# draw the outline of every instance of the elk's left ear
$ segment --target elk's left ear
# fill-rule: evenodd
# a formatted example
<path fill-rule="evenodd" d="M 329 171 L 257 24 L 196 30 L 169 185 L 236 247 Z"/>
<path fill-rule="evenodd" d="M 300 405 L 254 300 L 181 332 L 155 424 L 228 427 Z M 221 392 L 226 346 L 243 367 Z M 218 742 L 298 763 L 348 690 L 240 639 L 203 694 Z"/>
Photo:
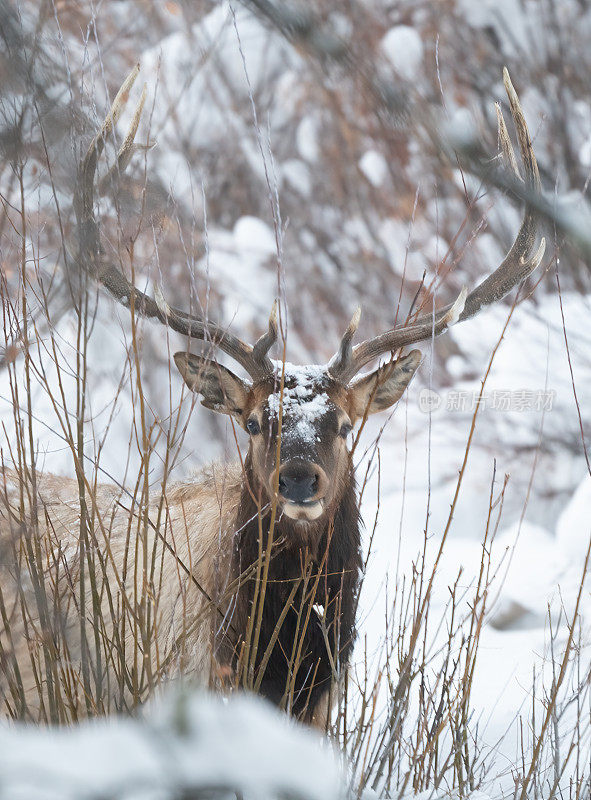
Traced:
<path fill-rule="evenodd" d="M 369 374 L 352 383 L 349 388 L 349 396 L 351 403 L 351 409 L 352 419 L 363 418 L 367 411 L 368 415 L 387 409 L 401 397 L 413 376 L 421 361 L 421 351 L 414 350 L 391 364 L 386 364 Z"/>
<path fill-rule="evenodd" d="M 225 367 L 209 359 L 184 352 L 179 352 L 174 354 L 175 363 L 189 388 L 202 396 L 202 404 L 208 408 L 217 411 L 235 416 L 242 425 L 241 417 L 250 388 L 248 384 Z"/>

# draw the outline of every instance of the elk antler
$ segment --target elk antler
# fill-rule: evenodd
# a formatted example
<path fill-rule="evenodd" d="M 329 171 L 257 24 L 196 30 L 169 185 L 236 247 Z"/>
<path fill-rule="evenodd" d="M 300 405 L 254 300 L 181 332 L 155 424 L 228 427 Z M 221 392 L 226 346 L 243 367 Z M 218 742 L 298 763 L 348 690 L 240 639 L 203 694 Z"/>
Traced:
<path fill-rule="evenodd" d="M 277 309 L 275 303 L 272 309 L 267 332 L 252 346 L 233 335 L 227 329 L 169 306 L 157 288 L 154 299 L 137 289 L 126 277 L 113 261 L 109 259 L 101 245 L 99 226 L 94 215 L 94 184 L 98 160 L 109 136 L 127 101 L 129 92 L 139 73 L 138 64 L 122 85 L 100 129 L 93 139 L 79 168 L 74 204 L 77 221 L 79 247 L 76 261 L 80 268 L 87 270 L 120 302 L 145 317 L 158 320 L 172 329 L 193 339 L 207 341 L 224 352 L 242 366 L 254 380 L 261 379 L 273 371 L 273 365 L 267 354 L 277 338 Z M 119 150 L 116 163 L 108 175 L 122 172 L 128 164 L 132 154 L 138 147 L 134 143 L 146 94 L 145 86 L 127 134 Z"/>
<path fill-rule="evenodd" d="M 531 274 L 541 262 L 545 248 L 545 239 L 541 240 L 540 247 L 532 254 L 536 239 L 538 218 L 534 209 L 526 203 L 523 219 L 519 232 L 508 254 L 497 269 L 468 294 L 465 287 L 455 302 L 446 306 L 435 312 L 421 315 L 408 325 L 388 331 L 352 347 L 352 340 L 359 321 L 359 309 L 355 314 L 341 341 L 339 349 L 329 363 L 329 371 L 334 378 L 345 384 L 349 383 L 361 368 L 381 355 L 441 334 L 455 322 L 469 319 L 485 307 L 502 299 L 508 292 Z M 520 152 L 525 171 L 525 181 L 530 194 L 539 194 L 541 190 L 539 171 L 521 106 L 506 67 L 503 72 L 503 78 L 518 139 Z M 501 110 L 496 104 L 500 142 L 505 159 L 517 178 L 522 181 Z"/>

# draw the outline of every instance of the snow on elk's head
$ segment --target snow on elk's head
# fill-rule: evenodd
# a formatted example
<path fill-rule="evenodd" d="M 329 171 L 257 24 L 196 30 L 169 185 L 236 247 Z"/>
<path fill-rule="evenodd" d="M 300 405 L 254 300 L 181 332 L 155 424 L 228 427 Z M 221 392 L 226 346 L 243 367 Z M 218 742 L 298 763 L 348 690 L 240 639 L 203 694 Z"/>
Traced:
<path fill-rule="evenodd" d="M 289 363 L 271 362 L 271 371 L 250 383 L 245 381 L 214 361 L 188 353 L 176 353 L 175 362 L 188 386 L 203 397 L 202 402 L 208 408 L 231 415 L 250 435 L 249 461 L 255 485 L 251 488 L 265 503 L 277 499 L 281 512 L 296 522 L 309 523 L 333 513 L 351 479 L 351 462 L 348 444 L 354 425 L 368 415 L 388 408 L 401 397 L 420 362 L 420 351 L 415 351 L 352 382 L 343 382 L 339 367 L 341 360 L 338 354 L 328 366 L 295 366 Z M 356 328 L 357 314 L 352 323 Z"/>

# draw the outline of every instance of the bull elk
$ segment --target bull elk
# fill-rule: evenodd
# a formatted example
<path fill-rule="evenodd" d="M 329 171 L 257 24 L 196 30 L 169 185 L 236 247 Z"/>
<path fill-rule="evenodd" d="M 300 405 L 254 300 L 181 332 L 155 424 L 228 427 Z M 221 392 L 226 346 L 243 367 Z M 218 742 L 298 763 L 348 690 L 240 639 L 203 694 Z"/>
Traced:
<path fill-rule="evenodd" d="M 355 611 L 361 571 L 360 524 L 354 470 L 347 440 L 356 423 L 397 403 L 421 363 L 418 349 L 401 356 L 401 348 L 437 335 L 502 298 L 536 269 L 544 253 L 544 241 L 536 248 L 537 214 L 527 203 L 519 233 L 501 265 L 469 294 L 464 289 L 454 303 L 353 346 L 360 313 L 355 313 L 335 355 L 326 366 L 293 366 L 268 356 L 279 335 L 275 305 L 266 331 L 252 347 L 221 326 L 170 307 L 159 292 L 154 300 L 137 289 L 105 252 L 95 214 L 96 165 L 138 71 L 126 80 L 81 163 L 74 205 L 77 221 L 77 264 L 134 313 L 157 321 L 207 347 L 202 356 L 183 351 L 173 356 L 183 379 L 209 409 L 231 416 L 250 436 L 248 451 L 241 465 L 211 467 L 197 479 L 170 487 L 138 508 L 114 485 L 91 485 L 78 464 L 76 480 L 41 473 L 28 481 L 5 469 L 0 540 L 0 690 L 4 714 L 38 720 L 58 719 L 133 707 L 170 676 L 182 674 L 209 684 L 232 683 L 251 688 L 303 720 L 325 724 L 331 689 L 349 661 L 355 637 Z M 540 192 L 539 172 L 518 98 L 505 71 L 505 85 L 518 138 L 528 192 Z M 123 171 L 130 158 L 142 108 L 143 95 L 114 167 Z M 519 172 L 501 111 L 497 110 L 503 155 L 517 177 Z M 213 350 L 227 354 L 251 376 L 247 381 L 215 361 Z M 385 354 L 388 361 L 358 378 L 362 369 Z"/>

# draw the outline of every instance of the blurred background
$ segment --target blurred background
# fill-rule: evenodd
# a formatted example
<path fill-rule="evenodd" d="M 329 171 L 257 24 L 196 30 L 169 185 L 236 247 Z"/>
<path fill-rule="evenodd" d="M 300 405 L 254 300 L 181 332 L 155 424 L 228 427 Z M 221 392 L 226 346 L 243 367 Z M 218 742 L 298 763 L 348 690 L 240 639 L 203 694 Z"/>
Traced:
<path fill-rule="evenodd" d="M 74 240 L 72 201 L 77 164 L 121 82 L 137 61 L 149 90 L 140 141 L 154 143 L 152 150 L 139 150 L 115 192 L 105 189 L 98 209 L 104 234 L 129 271 L 131 247 L 137 284 L 159 284 L 171 304 L 200 308 L 251 341 L 261 333 L 275 295 L 284 299 L 290 361 L 325 363 L 358 303 L 363 307 L 360 339 L 404 321 L 413 301 L 427 309 L 453 299 L 464 284 L 473 285 L 500 262 L 518 229 L 520 207 L 482 184 L 437 145 L 431 130 L 470 130 L 492 159 L 497 153 L 494 101 L 506 104 L 500 71 L 507 64 L 520 95 L 547 191 L 570 203 L 577 214 L 585 209 L 591 165 L 591 112 L 588 81 L 591 10 L 586 2 L 382 2 L 324 2 L 284 8 L 278 17 L 265 3 L 148 2 L 106 0 L 98 5 L 81 2 L 3 2 L 0 126 L 4 212 L 1 233 L 3 274 L 10 287 L 19 280 L 14 258 L 21 245 L 6 211 L 20 207 L 17 162 L 22 170 L 30 257 L 49 285 L 52 325 L 65 324 L 72 304 L 62 269 L 64 245 Z M 540 442 L 541 413 L 483 412 L 477 446 L 503 458 L 502 469 L 525 481 L 534 451 L 542 461 L 538 477 L 543 503 L 529 510 L 541 522 L 555 517 L 585 471 L 557 293 L 556 264 L 581 397 L 589 390 L 588 264 L 552 230 L 547 230 L 547 255 L 535 294 L 519 309 L 493 371 L 490 389 L 556 393 Z M 416 411 L 421 384 L 443 391 L 475 388 L 510 307 L 509 303 L 427 346 L 429 363 L 414 385 L 409 402 Z M 113 315 L 127 316 L 105 299 L 99 303 L 90 376 L 94 411 L 119 381 L 124 335 L 112 328 Z M 158 325 L 142 326 L 146 382 L 156 414 L 166 414 L 160 388 L 168 370 L 168 348 Z M 220 453 L 227 433 L 225 420 L 199 413 L 192 458 L 201 463 Z M 432 422 L 434 436 L 462 435 L 459 407 L 450 418 L 447 395 Z M 427 420 L 419 413 L 408 436 L 419 443 Z M 114 444 L 103 453 L 116 473 L 121 460 Z M 53 453 L 45 453 L 49 469 L 67 469 Z"/>

